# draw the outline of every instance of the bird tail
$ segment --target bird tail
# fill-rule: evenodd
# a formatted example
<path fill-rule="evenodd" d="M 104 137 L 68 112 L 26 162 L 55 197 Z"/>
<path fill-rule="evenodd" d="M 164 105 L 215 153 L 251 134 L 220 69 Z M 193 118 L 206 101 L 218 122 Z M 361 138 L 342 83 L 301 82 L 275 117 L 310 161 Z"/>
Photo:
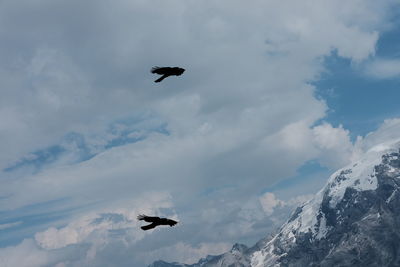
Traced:
<path fill-rule="evenodd" d="M 157 66 L 156 66 L 151 69 L 151 73 L 157 73 L 157 70 L 161 68 Z"/>
<path fill-rule="evenodd" d="M 170 75 L 164 75 L 159 78 L 160 79 L 155 80 L 156 83 L 160 82 L 164 79 Z"/>
<path fill-rule="evenodd" d="M 137 219 L 140 220 L 144 220 L 146 216 L 147 215 L 141 214 L 137 216 Z"/>

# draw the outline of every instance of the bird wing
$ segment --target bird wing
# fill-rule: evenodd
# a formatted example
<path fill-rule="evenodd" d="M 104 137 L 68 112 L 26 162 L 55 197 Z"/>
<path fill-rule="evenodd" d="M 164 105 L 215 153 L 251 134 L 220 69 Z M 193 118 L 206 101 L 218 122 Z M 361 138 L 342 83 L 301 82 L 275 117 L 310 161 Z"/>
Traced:
<path fill-rule="evenodd" d="M 169 74 L 165 74 L 158 79 L 154 81 L 154 82 L 158 83 L 162 81 L 164 79 L 170 76 Z"/>
<path fill-rule="evenodd" d="M 161 219 L 158 217 L 147 216 L 143 214 L 142 215 L 138 215 L 137 218 L 139 220 L 143 220 L 147 222 L 151 222 L 153 223 L 158 221 Z"/>
<path fill-rule="evenodd" d="M 146 231 L 147 230 L 155 228 L 155 227 L 159 225 L 155 223 L 150 224 L 145 226 L 142 226 L 141 229 Z"/>
<path fill-rule="evenodd" d="M 171 68 L 169 67 L 161 67 L 155 66 L 157 67 L 153 67 L 151 70 L 151 73 L 159 74 L 160 75 L 164 74 L 169 73 Z"/>

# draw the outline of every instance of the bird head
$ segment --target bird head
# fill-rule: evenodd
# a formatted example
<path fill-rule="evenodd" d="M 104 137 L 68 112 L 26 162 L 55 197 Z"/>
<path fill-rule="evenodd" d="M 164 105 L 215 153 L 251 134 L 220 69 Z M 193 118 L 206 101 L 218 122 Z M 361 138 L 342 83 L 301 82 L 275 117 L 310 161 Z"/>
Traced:
<path fill-rule="evenodd" d="M 177 67 L 174 67 L 175 71 L 176 71 L 176 75 L 179 76 L 183 74 L 185 70 L 185 69 Z"/>
<path fill-rule="evenodd" d="M 177 224 L 179 222 L 169 219 L 168 221 L 168 225 L 171 227 Z"/>

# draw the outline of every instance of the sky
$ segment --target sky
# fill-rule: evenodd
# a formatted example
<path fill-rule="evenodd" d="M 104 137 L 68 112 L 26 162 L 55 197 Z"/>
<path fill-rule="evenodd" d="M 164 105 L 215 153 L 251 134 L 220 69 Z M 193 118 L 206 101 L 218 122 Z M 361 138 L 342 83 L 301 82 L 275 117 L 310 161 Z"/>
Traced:
<path fill-rule="evenodd" d="M 331 173 L 355 160 L 373 145 L 400 137 L 400 110 L 398 106 L 400 78 L 400 16 L 395 0 L 304 1 L 174 0 L 69 1 L 61 0 L 2 0 L 0 6 L 0 266 L 146 266 L 157 259 L 191 263 L 206 255 L 224 253 L 237 241 L 250 246 L 277 229 L 295 207 L 308 199 L 322 187 Z M 163 227 L 143 232 L 136 218 L 141 213 L 171 218 L 180 221 L 176 228 Z M 181 77 L 170 77 L 159 83 L 153 82 L 157 77 L 149 72 L 153 66 L 179 66 L 187 69 Z"/>

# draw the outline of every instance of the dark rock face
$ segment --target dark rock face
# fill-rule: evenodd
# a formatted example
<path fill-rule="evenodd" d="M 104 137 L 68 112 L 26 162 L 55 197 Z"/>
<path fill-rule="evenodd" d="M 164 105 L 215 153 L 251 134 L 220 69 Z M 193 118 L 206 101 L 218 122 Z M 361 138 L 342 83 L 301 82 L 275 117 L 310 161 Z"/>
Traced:
<path fill-rule="evenodd" d="M 257 267 L 272 266 L 292 267 L 315 266 L 329 267 L 334 266 L 400 266 L 400 145 L 398 143 L 382 151 L 366 153 L 365 158 L 351 166 L 340 170 L 333 174 L 324 188 L 316 194 L 314 198 L 295 210 L 290 218 L 273 238 L 261 241 L 251 248 L 247 248 L 243 245 L 235 245 L 230 252 L 217 256 L 210 256 L 193 265 L 150 265 L 155 267 L 160 266 L 170 267 L 174 266 L 197 267 L 203 266 L 212 267 L 232 267 L 253 266 Z"/>

